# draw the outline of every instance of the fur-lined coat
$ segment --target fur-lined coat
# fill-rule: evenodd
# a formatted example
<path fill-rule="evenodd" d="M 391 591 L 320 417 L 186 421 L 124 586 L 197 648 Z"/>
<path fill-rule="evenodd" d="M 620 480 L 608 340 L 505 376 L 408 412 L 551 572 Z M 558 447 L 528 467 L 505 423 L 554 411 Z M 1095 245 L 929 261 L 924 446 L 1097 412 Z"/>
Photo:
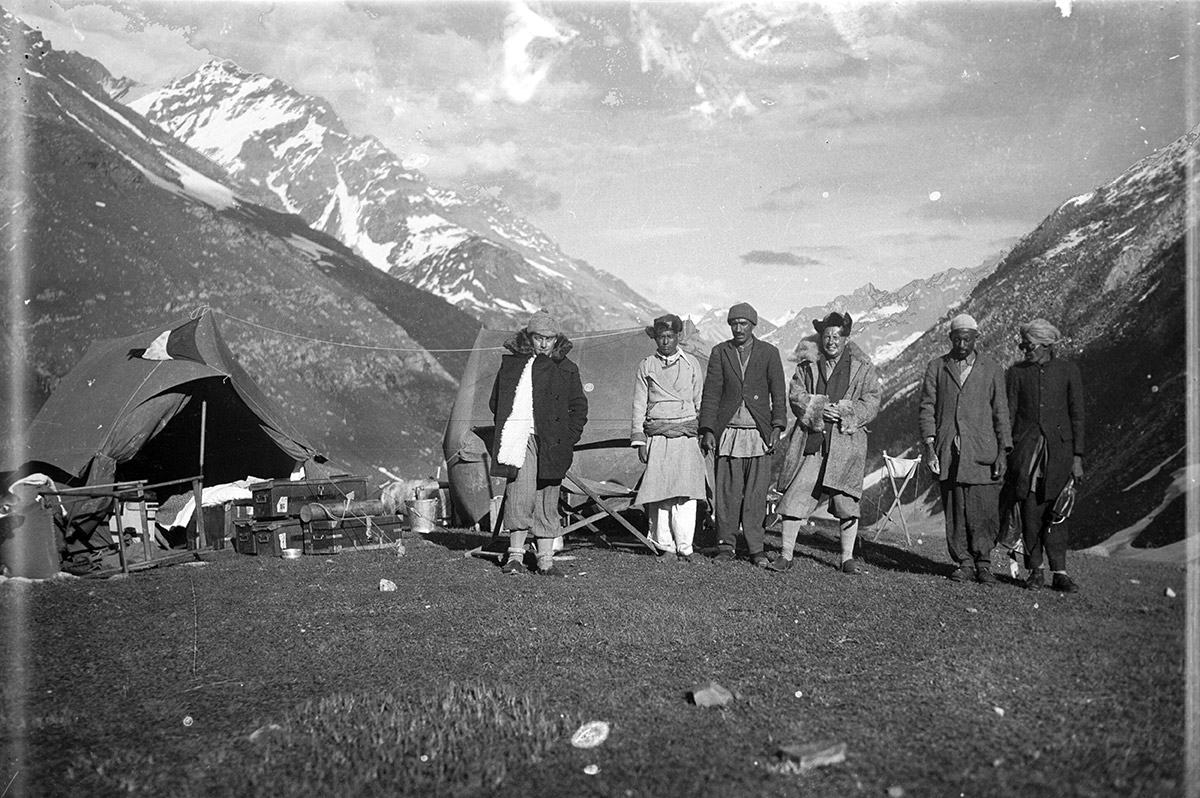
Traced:
<path fill-rule="evenodd" d="M 789 386 L 789 404 L 796 417 L 778 480 L 778 489 L 781 493 L 787 490 L 799 471 L 809 432 L 824 432 L 828 440 L 828 454 L 822 486 L 825 490 L 840 492 L 861 499 L 866 465 L 868 424 L 877 416 L 881 401 L 881 385 L 876 369 L 867 355 L 853 341 L 847 341 L 842 356 L 850 359 L 849 386 L 843 399 L 835 403 L 843 416 L 837 424 L 831 425 L 824 421 L 823 412 L 829 401 L 828 396 L 814 393 L 817 382 L 820 355 L 815 335 L 802 341 L 798 348 L 798 364 Z"/>
<path fill-rule="evenodd" d="M 532 369 L 533 413 L 538 443 L 538 480 L 557 481 L 562 479 L 572 464 L 574 447 L 580 438 L 587 421 L 588 402 L 583 389 L 577 365 L 567 357 L 573 344 L 560 332 L 549 356 L 537 356 Z M 500 464 L 496 459 L 500 445 L 501 431 L 512 412 L 517 386 L 528 359 L 534 352 L 531 335 L 523 329 L 505 344 L 508 353 L 503 356 L 492 389 L 489 406 L 495 420 L 495 430 L 492 443 L 493 473 L 498 476 L 511 476 L 511 467 Z"/>

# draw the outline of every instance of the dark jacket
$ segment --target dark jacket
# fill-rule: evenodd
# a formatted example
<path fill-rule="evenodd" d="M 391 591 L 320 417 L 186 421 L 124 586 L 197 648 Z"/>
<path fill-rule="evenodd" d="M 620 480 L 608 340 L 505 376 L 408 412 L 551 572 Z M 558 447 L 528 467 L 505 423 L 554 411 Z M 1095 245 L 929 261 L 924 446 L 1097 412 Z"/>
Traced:
<path fill-rule="evenodd" d="M 1052 358 L 1044 364 L 1022 361 L 1010 366 L 1006 375 L 1006 387 L 1013 431 L 1014 447 L 1010 455 L 1009 470 L 1017 498 L 1024 498 L 1029 494 L 1032 462 L 1039 438 L 1043 435 L 1046 443 L 1045 498 L 1058 497 L 1072 472 L 1073 457 L 1084 453 L 1084 406 L 1081 374 L 1076 364 L 1067 360 Z"/>
<path fill-rule="evenodd" d="M 919 426 L 922 439 L 932 437 L 942 471 L 938 478 L 946 480 L 953 461 L 952 447 L 956 434 L 961 444 L 956 482 L 963 484 L 991 484 L 999 481 L 992 477 L 992 467 L 998 457 L 1012 448 L 1011 426 L 1005 389 L 1003 369 L 994 359 L 977 352 L 976 361 L 965 383 L 960 387 L 955 372 L 957 363 L 949 354 L 932 359 L 925 370 L 919 409 Z"/>
<path fill-rule="evenodd" d="M 780 356 L 775 346 L 755 338 L 745 374 L 743 379 L 736 347 L 732 341 L 721 342 L 711 349 L 703 391 L 698 425 L 700 432 L 711 431 L 718 439 L 744 400 L 765 443 L 769 441 L 772 426 L 782 431 L 786 428 L 786 395 L 787 387 Z"/>
<path fill-rule="evenodd" d="M 533 412 L 538 444 L 538 480 L 561 481 L 572 464 L 574 447 L 580 438 L 587 420 L 588 406 L 576 363 L 566 358 L 573 344 L 560 333 L 550 355 L 537 357 L 532 368 L 533 394 Z M 496 461 L 503 426 L 511 414 L 517 386 L 528 359 L 534 353 L 529 333 L 522 331 L 504 345 L 509 352 L 503 356 L 492 389 L 489 406 L 495 420 L 492 450 L 493 474 L 509 476 L 512 470 Z"/>

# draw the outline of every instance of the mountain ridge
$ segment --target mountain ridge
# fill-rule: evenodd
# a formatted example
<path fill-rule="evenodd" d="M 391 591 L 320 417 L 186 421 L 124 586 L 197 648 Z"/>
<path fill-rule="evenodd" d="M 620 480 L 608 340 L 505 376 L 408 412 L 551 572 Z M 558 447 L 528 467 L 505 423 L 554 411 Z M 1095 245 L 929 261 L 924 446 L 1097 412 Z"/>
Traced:
<path fill-rule="evenodd" d="M 298 214 L 314 227 L 338 238 L 382 271 L 436 294 L 477 316 L 484 324 L 502 329 L 519 327 L 533 310 L 547 308 L 573 329 L 605 329 L 641 325 L 662 311 L 615 277 L 565 254 L 548 236 L 486 192 L 466 194 L 433 185 L 373 137 L 353 135 L 325 100 L 303 94 L 277 79 L 247 72 L 228 60 L 213 60 L 191 74 L 134 100 L 130 107 L 243 179 L 275 195 L 279 208 Z"/>

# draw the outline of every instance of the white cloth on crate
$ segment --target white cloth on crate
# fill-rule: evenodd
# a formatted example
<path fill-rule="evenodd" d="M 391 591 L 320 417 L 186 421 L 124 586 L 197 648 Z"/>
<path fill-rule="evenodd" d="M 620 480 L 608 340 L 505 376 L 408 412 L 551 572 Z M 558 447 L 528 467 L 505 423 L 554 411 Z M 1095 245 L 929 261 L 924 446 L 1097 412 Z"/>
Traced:
<path fill-rule="evenodd" d="M 201 498 L 202 506 L 215 506 L 238 500 L 250 500 L 254 496 L 248 487 L 253 483 L 268 481 L 262 478 L 249 477 L 245 479 L 203 488 Z M 168 528 L 175 527 L 186 527 L 195 512 L 195 500 L 193 492 L 184 504 L 175 518 L 170 520 Z M 163 526 L 162 519 L 156 518 L 156 524 Z"/>
<path fill-rule="evenodd" d="M 531 356 L 525 365 L 516 387 L 512 410 L 500 433 L 500 445 L 497 452 L 497 460 L 505 465 L 521 468 L 524 464 L 528 438 L 534 431 L 532 379 L 532 367 L 536 358 Z"/>

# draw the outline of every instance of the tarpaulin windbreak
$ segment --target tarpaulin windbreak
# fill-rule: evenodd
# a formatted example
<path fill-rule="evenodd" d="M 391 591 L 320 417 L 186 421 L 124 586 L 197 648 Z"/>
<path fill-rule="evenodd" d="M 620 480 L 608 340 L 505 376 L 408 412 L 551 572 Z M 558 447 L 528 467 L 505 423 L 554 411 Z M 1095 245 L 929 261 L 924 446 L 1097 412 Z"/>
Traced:
<path fill-rule="evenodd" d="M 573 345 L 569 356 L 578 366 L 588 404 L 588 420 L 580 442 L 576 445 L 573 472 L 597 483 L 609 482 L 633 488 L 644 468 L 630 446 L 634 376 L 639 362 L 655 350 L 654 342 L 642 328 L 620 330 L 567 333 Z M 479 333 L 465 369 L 442 443 L 458 522 L 473 524 L 490 511 L 490 497 L 504 488 L 492 484 L 487 470 L 488 449 L 493 433 L 494 419 L 488 406 L 492 386 L 504 352 L 503 345 L 515 333 L 483 329 Z M 682 348 L 698 356 L 704 368 L 708 358 L 684 343 Z"/>

